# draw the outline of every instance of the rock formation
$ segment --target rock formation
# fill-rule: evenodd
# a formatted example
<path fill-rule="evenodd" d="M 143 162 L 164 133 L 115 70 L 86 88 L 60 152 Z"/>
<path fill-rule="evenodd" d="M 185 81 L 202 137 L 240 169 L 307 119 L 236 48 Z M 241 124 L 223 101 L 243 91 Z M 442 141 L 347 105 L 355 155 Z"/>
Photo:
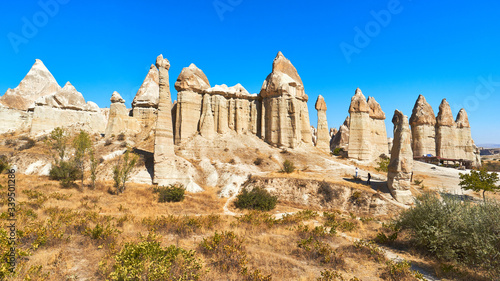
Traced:
<path fill-rule="evenodd" d="M 311 128 L 312 142 L 315 147 L 317 144 L 317 140 L 318 136 L 317 133 L 317 129 L 313 126 L 311 124 Z"/>
<path fill-rule="evenodd" d="M 458 159 L 457 150 L 456 128 L 456 124 L 453 118 L 450 106 L 446 100 L 447 99 L 443 99 L 439 107 L 439 111 L 438 115 L 436 119 L 436 155 L 442 158 L 453 159 Z"/>
<path fill-rule="evenodd" d="M 410 191 L 412 168 L 413 170 L 413 153 L 411 147 L 411 131 L 409 127 L 408 117 L 398 110 L 396 110 L 392 121 L 394 125 L 394 135 L 393 146 L 391 152 L 391 157 L 388 169 L 388 186 L 391 193 L 396 200 L 405 204 L 413 203 L 413 198 Z"/>
<path fill-rule="evenodd" d="M 434 112 L 431 106 L 428 104 L 423 95 L 420 94 L 414 106 L 410 120 L 410 122 L 412 133 L 412 146 L 414 157 L 417 157 L 427 155 L 436 155 L 436 140 L 435 136 L 436 128 L 435 129 L 436 121 Z"/>
<path fill-rule="evenodd" d="M 61 88 L 50 72 L 45 66 L 42 61 L 37 59 L 35 63 L 28 73 L 16 88 L 7 90 L 5 94 L 0 99 L 0 104 L 6 107 L 25 111 L 34 106 L 34 102 L 41 97 L 53 94 L 60 90 Z"/>
<path fill-rule="evenodd" d="M 175 129 L 175 143 L 179 144 L 189 138 L 197 134 L 201 115 L 203 95 L 203 91 L 211 87 L 205 74 L 196 65 L 192 64 L 190 66 L 182 70 L 175 84 L 175 87 L 178 92 L 177 97 L 177 103 Z"/>
<path fill-rule="evenodd" d="M 371 132 L 370 125 L 371 125 L 369 113 L 370 109 L 365 97 L 359 88 L 356 88 L 355 95 L 351 98 L 351 102 L 349 110 L 350 118 L 349 138 L 348 153 L 348 157 L 360 160 L 370 160 L 372 157 L 372 153 L 370 146 L 371 138 L 370 140 Z"/>
<path fill-rule="evenodd" d="M 149 126 L 153 126 L 156 120 L 156 116 L 157 112 L 159 95 L 159 75 L 158 70 L 155 65 L 151 65 L 150 69 L 136 95 L 132 103 L 133 117 L 139 120 L 144 127 Z"/>
<path fill-rule="evenodd" d="M 474 143 L 472 139 L 470 126 L 468 118 L 466 111 L 462 108 L 459 112 L 455 121 L 456 125 L 456 130 L 457 158 L 471 161 L 474 167 L 480 166 L 480 161 L 478 164 L 476 159 Z"/>
<path fill-rule="evenodd" d="M 331 139 L 329 133 L 329 129 L 327 121 L 326 113 L 327 107 L 324 98 L 320 95 L 319 95 L 316 102 L 315 107 L 317 111 L 318 116 L 318 120 L 317 137 L 316 147 L 327 152 L 330 152 L 330 141 Z"/>
<path fill-rule="evenodd" d="M 335 135 L 338 131 L 336 128 L 330 128 L 329 135 L 331 139 L 333 139 Z"/>
<path fill-rule="evenodd" d="M 372 153 L 371 160 L 376 160 L 382 155 L 388 155 L 387 136 L 386 128 L 385 123 L 385 114 L 382 110 L 378 102 L 372 97 L 368 97 L 367 103 L 369 108 L 370 125 L 370 129 L 371 149 Z"/>
<path fill-rule="evenodd" d="M 305 93 L 303 83 L 296 70 L 289 60 L 285 58 L 280 51 L 274 60 L 272 72 L 266 79 L 263 84 L 260 94 L 262 101 L 262 136 L 267 143 L 281 147 L 286 147 L 295 148 L 301 143 L 311 143 L 311 138 L 310 125 L 307 105 L 308 97 Z"/>
<path fill-rule="evenodd" d="M 210 95 L 206 94 L 205 94 L 203 98 L 203 103 L 202 114 L 200 122 L 200 133 L 203 137 L 208 138 L 213 138 L 215 134 L 214 116 L 213 116 L 211 103 L 211 99 Z"/>
<path fill-rule="evenodd" d="M 350 125 L 349 120 L 349 116 L 347 116 L 343 124 L 340 126 L 338 131 L 333 138 L 330 145 L 331 149 L 332 152 L 336 148 L 341 148 L 347 151 L 349 144 L 349 127 Z"/>
<path fill-rule="evenodd" d="M 126 108 L 125 101 L 118 92 L 114 91 L 112 95 L 109 115 L 107 124 L 105 132 L 105 136 L 108 137 L 122 133 L 127 134 L 131 134 L 140 132 L 141 128 L 141 124 L 137 119 L 130 116 L 129 115 L 130 110 Z"/>

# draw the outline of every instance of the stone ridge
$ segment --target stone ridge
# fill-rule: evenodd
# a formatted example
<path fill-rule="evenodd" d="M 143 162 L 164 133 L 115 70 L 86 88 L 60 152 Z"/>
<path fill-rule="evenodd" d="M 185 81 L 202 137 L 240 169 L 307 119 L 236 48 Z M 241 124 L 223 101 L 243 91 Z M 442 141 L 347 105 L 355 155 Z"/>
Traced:
<path fill-rule="evenodd" d="M 419 95 L 419 96 L 415 104 L 409 121 L 411 126 L 424 125 L 430 125 L 434 126 L 436 123 L 436 118 L 433 110 L 429 103 L 428 103 L 423 95 Z"/>
<path fill-rule="evenodd" d="M 208 79 L 202 70 L 198 68 L 195 64 L 192 64 L 188 67 L 183 69 L 177 79 L 175 86 L 176 91 L 192 91 L 197 93 L 201 93 L 206 89 L 210 88 L 210 84 Z"/>

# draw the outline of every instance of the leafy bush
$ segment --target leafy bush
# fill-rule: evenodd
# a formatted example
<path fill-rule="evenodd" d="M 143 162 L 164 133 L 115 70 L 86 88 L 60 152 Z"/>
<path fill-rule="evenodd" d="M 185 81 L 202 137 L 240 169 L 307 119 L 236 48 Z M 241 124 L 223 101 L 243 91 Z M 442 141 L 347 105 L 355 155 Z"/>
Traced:
<path fill-rule="evenodd" d="M 247 270 L 246 266 L 247 262 L 247 254 L 244 245 L 244 239 L 240 238 L 232 231 L 219 233 L 215 232 L 213 236 L 206 238 L 200 243 L 200 251 L 209 258 L 209 264 L 221 272 L 227 272 L 235 270 L 244 274 Z"/>
<path fill-rule="evenodd" d="M 500 221 L 500 203 L 494 201 L 477 204 L 461 201 L 455 197 L 447 196 L 440 200 L 436 195 L 426 194 L 418 198 L 414 207 L 403 212 L 397 221 L 397 226 L 408 232 L 413 244 L 424 249 L 442 260 L 453 262 L 476 269 L 480 267 L 496 278 L 500 278 Z"/>
<path fill-rule="evenodd" d="M 411 270 L 411 265 L 408 261 L 404 260 L 397 262 L 391 260 L 386 262 L 386 267 L 385 271 L 380 275 L 384 280 L 399 281 L 407 281 L 420 280 L 424 280 L 423 275 L 415 271 Z"/>
<path fill-rule="evenodd" d="M 153 192 L 159 194 L 158 201 L 158 202 L 162 203 L 167 202 L 180 202 L 184 199 L 185 189 L 183 185 L 170 185 L 166 187 L 159 187 L 154 189 Z"/>
<path fill-rule="evenodd" d="M 257 210 L 268 211 L 274 209 L 276 205 L 277 201 L 277 196 L 272 196 L 269 192 L 262 188 L 256 187 L 249 192 L 244 188 L 240 194 L 237 197 L 234 203 L 235 207 L 242 209 L 253 209 Z"/>
<path fill-rule="evenodd" d="M 338 147 L 334 149 L 332 153 L 332 154 L 336 156 L 339 156 L 343 155 L 344 151 L 344 150 L 345 149 Z"/>
<path fill-rule="evenodd" d="M 378 171 L 381 172 L 388 172 L 388 166 L 390 162 L 390 159 L 379 158 L 379 162 L 377 162 L 378 167 L 374 168 Z"/>
<path fill-rule="evenodd" d="M 345 265 L 345 261 L 342 255 L 334 249 L 327 243 L 317 240 L 311 236 L 307 239 L 303 239 L 297 242 L 297 247 L 299 248 L 296 253 L 309 259 L 316 260 L 323 264 L 331 264 L 336 268 L 340 267 L 341 268 Z"/>
<path fill-rule="evenodd" d="M 123 157 L 123 162 L 121 157 L 117 162 L 113 170 L 113 175 L 114 185 L 117 194 L 124 192 L 126 183 L 130 176 L 130 174 L 136 163 L 138 159 L 137 155 L 127 150 Z"/>
<path fill-rule="evenodd" d="M 283 166 L 282 170 L 280 170 L 281 173 L 285 173 L 289 174 L 294 172 L 295 171 L 295 167 L 293 163 L 294 162 L 288 161 L 290 160 L 286 160 L 283 162 Z"/>
<path fill-rule="evenodd" d="M 75 186 L 75 180 L 81 177 L 81 171 L 74 162 L 70 161 L 59 161 L 59 164 L 53 165 L 49 173 L 49 178 L 52 180 L 56 180 L 60 181 L 61 187 L 66 188 L 70 188 Z"/>
<path fill-rule="evenodd" d="M 114 257 L 115 261 L 112 272 L 107 276 L 111 280 L 199 280 L 202 273 L 202 265 L 200 260 L 195 257 L 195 252 L 191 250 L 189 251 L 177 247 L 172 245 L 163 249 L 159 242 L 151 241 L 144 241 L 139 243 L 127 243 L 118 254 Z"/>
<path fill-rule="evenodd" d="M 419 185 L 423 183 L 423 179 L 415 179 L 414 182 L 414 184 Z"/>

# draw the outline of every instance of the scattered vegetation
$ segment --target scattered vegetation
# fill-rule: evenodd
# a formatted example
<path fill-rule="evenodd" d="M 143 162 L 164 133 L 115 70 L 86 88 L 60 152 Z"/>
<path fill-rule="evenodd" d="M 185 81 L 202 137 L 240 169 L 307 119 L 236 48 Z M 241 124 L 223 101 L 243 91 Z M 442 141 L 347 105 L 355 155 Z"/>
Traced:
<path fill-rule="evenodd" d="M 123 133 L 118 134 L 117 139 L 119 141 L 124 141 L 126 137 L 125 134 L 126 133 L 121 132 Z"/>
<path fill-rule="evenodd" d="M 343 148 L 338 147 L 334 149 L 332 153 L 335 156 L 343 156 L 345 151 Z"/>
<path fill-rule="evenodd" d="M 4 172 L 5 170 L 9 170 L 10 169 L 10 165 L 9 165 L 7 156 L 5 155 L 0 155 L 0 174 Z"/>
<path fill-rule="evenodd" d="M 478 170 L 480 171 L 472 170 L 471 169 L 470 174 L 460 174 L 460 178 L 461 180 L 459 184 L 462 188 L 468 190 L 472 190 L 476 192 L 483 191 L 483 200 L 486 201 L 485 196 L 485 191 L 493 191 L 500 190 L 500 186 L 497 186 L 496 183 L 499 179 L 498 174 L 494 172 L 490 173 L 485 169 Z"/>
<path fill-rule="evenodd" d="M 36 141 L 35 140 L 30 138 L 25 138 L 27 139 L 23 139 L 27 142 L 26 143 L 22 145 L 18 148 L 19 151 L 20 149 L 20 151 L 29 149 L 35 146 L 36 145 Z"/>
<path fill-rule="evenodd" d="M 327 203 L 332 201 L 334 196 L 334 191 L 330 184 L 328 182 L 324 181 L 322 181 L 319 186 L 318 190 L 318 194 L 321 194 L 323 197 L 324 202 L 328 202 Z"/>
<path fill-rule="evenodd" d="M 283 163 L 283 167 L 280 171 L 281 173 L 285 173 L 289 174 L 294 172 L 295 170 L 295 168 L 294 163 L 288 160 L 285 160 Z"/>
<path fill-rule="evenodd" d="M 426 194 L 418 198 L 415 207 L 403 212 L 397 222 L 397 226 L 408 233 L 412 244 L 434 255 L 441 260 L 475 268 L 479 267 L 490 273 L 493 279 L 500 278 L 500 236 L 500 203 L 493 201 L 487 201 L 482 204 L 476 204 L 469 202 L 464 202 L 454 197 L 443 197 L 441 201 L 436 195 Z"/>
<path fill-rule="evenodd" d="M 390 159 L 386 158 L 379 158 L 379 161 L 377 163 L 378 167 L 374 168 L 378 171 L 381 172 L 388 172 L 388 168 L 390 161 Z"/>
<path fill-rule="evenodd" d="M 158 202 L 162 203 L 167 202 L 180 202 L 184 199 L 185 189 L 183 185 L 172 185 L 174 184 L 167 186 L 163 186 L 152 189 L 154 193 L 158 193 Z"/>
<path fill-rule="evenodd" d="M 54 180 L 60 181 L 61 187 L 66 188 L 71 188 L 76 186 L 75 181 L 82 176 L 81 171 L 73 161 L 60 161 L 55 165 L 53 165 L 49 173 L 49 179 Z"/>
<path fill-rule="evenodd" d="M 76 166 L 80 169 L 81 173 L 81 186 L 83 189 L 84 173 L 86 159 L 88 155 L 92 148 L 92 142 L 87 132 L 81 130 L 80 132 L 73 141 L 73 148 L 75 149 L 74 162 Z"/>
<path fill-rule="evenodd" d="M 130 150 L 127 150 L 124 155 L 125 156 L 119 158 L 113 170 L 113 175 L 114 185 L 117 194 L 124 192 L 126 183 L 128 181 L 130 174 L 138 159 L 138 156 L 135 154 L 130 152 Z"/>
<path fill-rule="evenodd" d="M 411 270 L 411 265 L 408 261 L 404 260 L 397 262 L 392 260 L 386 261 L 386 267 L 385 271 L 380 275 L 384 280 L 397 281 L 407 281 L 420 280 L 424 280 L 423 275 L 415 271 Z"/>
<path fill-rule="evenodd" d="M 235 207 L 242 209 L 252 209 L 257 210 L 268 211 L 274 209 L 276 205 L 277 201 L 277 196 L 272 196 L 269 192 L 264 189 L 259 187 L 255 187 L 250 191 L 244 188 L 243 188 L 241 193 L 237 197 L 234 203 Z"/>

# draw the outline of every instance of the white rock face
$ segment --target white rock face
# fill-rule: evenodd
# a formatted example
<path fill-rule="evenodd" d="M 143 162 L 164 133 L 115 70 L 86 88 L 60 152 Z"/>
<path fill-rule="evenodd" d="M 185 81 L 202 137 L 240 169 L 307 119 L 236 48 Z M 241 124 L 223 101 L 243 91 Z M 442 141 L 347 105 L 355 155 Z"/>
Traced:
<path fill-rule="evenodd" d="M 8 89 L 6 93 L 0 98 L 0 104 L 9 108 L 21 110 L 28 110 L 28 108 L 33 107 L 35 101 L 42 97 L 53 94 L 60 90 L 61 88 L 50 72 L 43 63 L 42 61 L 37 59 L 35 63 L 28 73 L 16 88 L 12 89 Z"/>
<path fill-rule="evenodd" d="M 0 134 L 17 131 L 26 130 L 30 128 L 32 122 L 33 114 L 32 112 L 27 112 L 23 110 L 13 109 L 5 107 L 0 107 Z"/>
<path fill-rule="evenodd" d="M 434 112 L 431 106 L 426 101 L 424 96 L 420 95 L 419 96 L 414 106 L 412 114 L 410 119 L 410 123 L 412 131 L 412 145 L 414 157 L 424 156 L 429 154 L 435 156 L 436 154 L 436 140 L 435 136 L 436 130 L 435 126 L 436 124 L 436 120 Z"/>
<path fill-rule="evenodd" d="M 311 144 L 311 138 L 310 125 L 307 104 L 308 97 L 305 93 L 302 81 L 295 68 L 288 59 L 287 60 L 280 51 L 274 60 L 272 73 L 266 78 L 261 89 L 260 95 L 262 99 L 262 111 L 261 124 L 262 136 L 266 142 L 273 145 L 294 148 L 303 143 Z"/>
<path fill-rule="evenodd" d="M 138 107 L 151 108 L 149 107 L 158 108 L 159 92 L 159 74 L 158 70 L 155 65 L 151 65 L 150 69 L 144 80 L 135 97 L 132 103 L 133 108 Z"/>
<path fill-rule="evenodd" d="M 450 106 L 446 100 L 447 99 L 443 99 L 439 107 L 439 111 L 438 115 L 436 119 L 436 155 L 442 158 L 453 159 L 458 159 L 457 154 L 456 124 L 453 118 Z"/>
<path fill-rule="evenodd" d="M 457 158 L 472 161 L 472 165 L 475 167 L 481 166 L 480 157 L 478 162 L 477 158 L 480 154 L 476 155 L 476 148 L 473 140 L 471 134 L 471 130 L 468 118 L 466 111 L 462 108 L 459 112 L 455 121 L 457 128 L 456 127 L 457 149 Z"/>
<path fill-rule="evenodd" d="M 319 95 L 315 105 L 316 111 L 317 109 L 318 119 L 317 140 L 316 147 L 326 152 L 330 152 L 330 140 L 329 129 L 327 121 L 326 113 L 327 107 L 324 98 L 320 95 Z"/>
<path fill-rule="evenodd" d="M 367 101 L 369 108 L 369 114 L 371 122 L 370 130 L 371 140 L 371 149 L 372 153 L 371 160 L 376 160 L 382 155 L 388 155 L 389 153 L 387 143 L 387 135 L 385 123 L 385 114 L 382 110 L 380 105 L 373 97 L 369 97 Z"/>
<path fill-rule="evenodd" d="M 113 135 L 117 135 L 121 133 L 127 134 L 131 134 L 138 133 L 141 129 L 141 125 L 139 121 L 135 118 L 129 116 L 129 111 L 125 105 L 125 101 L 118 92 L 114 91 L 112 95 L 109 116 L 105 132 L 106 137 L 109 137 Z"/>
<path fill-rule="evenodd" d="M 343 124 L 340 126 L 338 131 L 333 138 L 331 142 L 331 151 L 332 151 L 336 148 L 341 148 L 345 150 L 346 151 L 348 150 L 349 142 L 349 134 L 350 118 L 351 117 L 347 116 Z"/>
<path fill-rule="evenodd" d="M 102 112 L 80 111 L 74 110 L 53 108 L 45 106 L 36 106 L 34 110 L 30 133 L 32 135 L 37 135 L 43 133 L 50 133 L 54 128 L 59 127 L 72 128 L 76 130 L 83 130 L 92 133 L 96 133 L 103 134 L 106 129 L 107 120 L 106 115 Z"/>
<path fill-rule="evenodd" d="M 352 158 L 360 160 L 371 160 L 372 156 L 371 146 L 370 142 L 371 132 L 370 126 L 371 122 L 369 114 L 369 108 L 365 97 L 359 88 L 358 88 L 351 100 L 351 104 L 349 109 L 350 117 L 349 139 L 348 154 L 349 158 Z"/>
<path fill-rule="evenodd" d="M 408 117 L 398 110 L 396 110 L 392 121 L 394 125 L 394 136 L 393 145 L 391 153 L 391 159 L 388 168 L 388 186 L 391 193 L 396 200 L 405 204 L 409 204 L 413 202 L 413 197 L 410 191 L 411 180 L 411 176 L 413 168 L 413 153 L 411 147 L 411 131 L 409 127 Z"/>
<path fill-rule="evenodd" d="M 202 114 L 200 122 L 200 134 L 204 137 L 210 139 L 214 137 L 215 133 L 214 117 L 213 116 L 211 102 L 211 97 L 207 94 L 205 94 L 203 98 L 203 107 Z"/>

